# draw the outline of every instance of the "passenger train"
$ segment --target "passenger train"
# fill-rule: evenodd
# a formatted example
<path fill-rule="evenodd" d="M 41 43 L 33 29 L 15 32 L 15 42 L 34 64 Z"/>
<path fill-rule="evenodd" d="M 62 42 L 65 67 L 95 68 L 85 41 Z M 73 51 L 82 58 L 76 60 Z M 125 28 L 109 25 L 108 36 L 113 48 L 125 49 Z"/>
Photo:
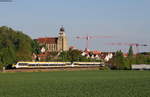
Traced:
<path fill-rule="evenodd" d="M 12 67 L 19 68 L 43 68 L 58 67 L 82 67 L 89 66 L 87 67 L 92 66 L 104 66 L 104 63 L 102 62 L 76 62 L 70 63 L 72 62 L 27 62 L 21 61 L 23 62 L 19 61 L 21 62 L 17 62 L 17 64 L 16 64 Z"/>

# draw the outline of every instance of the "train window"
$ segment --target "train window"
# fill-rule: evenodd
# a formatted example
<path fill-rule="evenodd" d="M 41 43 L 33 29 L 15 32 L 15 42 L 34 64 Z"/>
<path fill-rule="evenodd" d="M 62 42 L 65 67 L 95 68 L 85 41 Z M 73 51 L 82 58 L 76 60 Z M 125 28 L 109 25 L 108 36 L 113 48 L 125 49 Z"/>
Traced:
<path fill-rule="evenodd" d="M 49 66 L 62 66 L 64 64 L 49 64 Z"/>
<path fill-rule="evenodd" d="M 101 65 L 99 64 L 79 64 L 82 65 Z"/>
<path fill-rule="evenodd" d="M 38 64 L 38 66 L 48 66 L 48 64 Z"/>
<path fill-rule="evenodd" d="M 28 64 L 28 66 L 37 66 L 37 64 Z"/>
<path fill-rule="evenodd" d="M 28 65 L 28 63 L 20 63 L 17 65 L 24 66 Z"/>

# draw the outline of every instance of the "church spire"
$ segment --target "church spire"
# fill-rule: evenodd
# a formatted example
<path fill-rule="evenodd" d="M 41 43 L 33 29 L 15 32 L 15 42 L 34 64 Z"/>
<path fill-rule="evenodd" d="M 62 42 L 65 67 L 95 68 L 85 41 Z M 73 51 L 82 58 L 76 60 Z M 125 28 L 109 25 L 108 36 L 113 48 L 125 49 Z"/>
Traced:
<path fill-rule="evenodd" d="M 64 25 L 62 25 L 59 31 L 59 35 L 61 36 L 65 36 L 65 30 L 63 26 Z"/>
<path fill-rule="evenodd" d="M 63 26 L 63 24 L 60 29 L 60 32 L 65 32 L 65 30 Z"/>
<path fill-rule="evenodd" d="M 68 49 L 68 45 L 67 38 L 65 34 L 65 30 L 63 26 L 64 25 L 62 25 L 59 30 L 58 43 L 58 50 L 63 51 L 69 50 Z"/>

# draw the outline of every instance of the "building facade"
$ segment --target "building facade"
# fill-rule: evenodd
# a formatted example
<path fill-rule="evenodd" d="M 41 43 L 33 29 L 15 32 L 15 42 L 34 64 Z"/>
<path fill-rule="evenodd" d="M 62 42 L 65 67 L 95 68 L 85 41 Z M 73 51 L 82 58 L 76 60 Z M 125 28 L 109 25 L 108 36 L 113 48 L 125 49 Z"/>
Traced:
<path fill-rule="evenodd" d="M 45 46 L 46 51 L 50 52 L 54 52 L 67 51 L 69 49 L 68 45 L 68 41 L 66 36 L 64 27 L 62 26 L 59 31 L 58 36 L 59 37 L 44 37 L 36 39 L 36 40 L 40 45 Z"/>

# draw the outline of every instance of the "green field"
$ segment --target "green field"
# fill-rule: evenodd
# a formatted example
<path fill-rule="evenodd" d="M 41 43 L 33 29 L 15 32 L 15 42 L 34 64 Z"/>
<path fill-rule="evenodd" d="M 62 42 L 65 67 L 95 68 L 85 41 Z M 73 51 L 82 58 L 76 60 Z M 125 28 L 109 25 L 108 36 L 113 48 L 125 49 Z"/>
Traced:
<path fill-rule="evenodd" d="M 60 71 L 58 72 L 42 72 L 22 73 L 0 73 L 0 97 L 150 97 L 150 71 Z"/>

